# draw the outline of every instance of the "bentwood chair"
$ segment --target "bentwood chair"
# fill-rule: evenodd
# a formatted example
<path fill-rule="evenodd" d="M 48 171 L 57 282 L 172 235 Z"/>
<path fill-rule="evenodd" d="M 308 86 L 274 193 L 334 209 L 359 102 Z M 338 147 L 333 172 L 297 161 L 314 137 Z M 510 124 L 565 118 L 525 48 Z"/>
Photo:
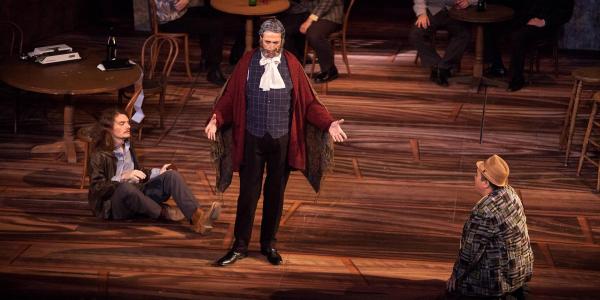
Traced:
<path fill-rule="evenodd" d="M 93 135 L 94 125 L 93 125 L 80 128 L 77 133 L 77 137 L 80 141 L 84 143 L 84 153 L 83 168 L 81 176 L 80 185 L 80 189 L 83 189 L 85 184 L 85 179 L 89 176 L 88 172 L 89 164 L 89 157 L 91 149 L 91 145 L 93 140 Z M 142 90 L 141 86 L 137 83 L 134 91 L 124 109 L 130 120 L 133 113 L 134 105 L 139 95 L 141 94 Z"/>
<path fill-rule="evenodd" d="M 173 38 L 183 43 L 183 56 L 187 75 L 191 80 L 192 76 L 190 67 L 189 50 L 189 35 L 186 33 L 168 33 L 159 31 L 159 24 L 157 12 L 156 0 L 148 0 L 148 6 L 149 16 L 151 29 L 153 35 L 165 35 Z"/>
<path fill-rule="evenodd" d="M 349 61 L 347 55 L 347 32 L 349 23 L 349 19 L 352 8 L 356 0 L 350 0 L 348 4 L 345 7 L 342 26 L 342 30 L 330 34 L 329 40 L 334 50 L 336 45 L 340 45 L 343 60 L 346 66 L 347 72 L 349 78 L 351 75 L 351 71 L 349 65 Z M 306 63 L 309 51 L 314 49 L 309 49 L 308 40 L 305 43 L 304 55 L 303 60 L 303 65 L 307 64 Z M 314 73 L 316 59 L 313 59 L 310 76 L 311 78 Z M 315 56 L 317 59 L 319 58 Z"/>
<path fill-rule="evenodd" d="M 9 21 L 0 21 L 0 40 L 4 42 L 0 48 L 0 60 L 11 57 L 15 57 L 21 54 L 23 49 L 23 31 L 16 23 Z M 18 100 L 20 91 L 17 91 L 10 87 L 0 83 L 0 93 L 14 99 L 14 117 L 13 129 L 14 133 L 17 133 L 20 116 L 20 109 Z"/>
<path fill-rule="evenodd" d="M 143 85 L 143 89 L 145 100 L 157 95 L 159 98 L 159 127 L 164 129 L 165 102 L 166 92 L 171 71 L 179 52 L 179 48 L 177 40 L 171 36 L 160 34 L 155 34 L 146 39 L 142 47 L 140 58 L 140 64 L 144 72 Z M 123 95 L 128 97 L 133 90 L 127 90 L 119 94 L 119 104 Z M 143 127 L 145 122 L 141 123 L 138 132 L 138 139 L 141 140 Z"/>

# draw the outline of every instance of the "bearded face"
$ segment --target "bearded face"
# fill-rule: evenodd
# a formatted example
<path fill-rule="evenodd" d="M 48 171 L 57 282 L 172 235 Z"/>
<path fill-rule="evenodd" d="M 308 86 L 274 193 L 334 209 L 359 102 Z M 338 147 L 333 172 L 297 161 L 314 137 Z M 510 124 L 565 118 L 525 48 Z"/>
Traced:
<path fill-rule="evenodd" d="M 260 39 L 260 49 L 264 57 L 268 58 L 272 58 L 280 54 L 283 44 L 282 33 L 276 33 L 267 31 L 263 33 Z"/>

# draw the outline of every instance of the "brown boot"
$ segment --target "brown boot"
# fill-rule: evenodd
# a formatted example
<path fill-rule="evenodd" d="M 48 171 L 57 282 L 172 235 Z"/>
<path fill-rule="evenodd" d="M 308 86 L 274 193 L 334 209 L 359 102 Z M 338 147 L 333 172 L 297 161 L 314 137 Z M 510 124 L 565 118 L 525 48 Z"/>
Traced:
<path fill-rule="evenodd" d="M 218 202 L 213 202 L 210 208 L 206 213 L 199 208 L 195 211 L 192 217 L 192 222 L 191 229 L 194 231 L 203 235 L 209 233 L 213 227 L 213 222 L 217 220 L 220 214 L 221 204 Z"/>
<path fill-rule="evenodd" d="M 159 219 L 165 220 L 173 222 L 179 222 L 186 218 L 178 207 L 172 207 L 168 205 L 163 203 L 162 205 L 161 203 L 161 213 Z"/>

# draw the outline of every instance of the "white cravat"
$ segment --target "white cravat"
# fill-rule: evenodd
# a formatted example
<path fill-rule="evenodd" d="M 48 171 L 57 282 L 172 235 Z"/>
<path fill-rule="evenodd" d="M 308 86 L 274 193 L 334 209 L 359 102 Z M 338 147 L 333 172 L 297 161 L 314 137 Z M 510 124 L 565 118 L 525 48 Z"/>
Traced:
<path fill-rule="evenodd" d="M 277 67 L 281 60 L 281 53 L 273 58 L 267 58 L 261 53 L 260 65 L 265 66 L 265 70 L 261 78 L 259 87 L 263 91 L 268 91 L 271 89 L 280 89 L 285 88 L 285 84 L 281 75 Z"/>

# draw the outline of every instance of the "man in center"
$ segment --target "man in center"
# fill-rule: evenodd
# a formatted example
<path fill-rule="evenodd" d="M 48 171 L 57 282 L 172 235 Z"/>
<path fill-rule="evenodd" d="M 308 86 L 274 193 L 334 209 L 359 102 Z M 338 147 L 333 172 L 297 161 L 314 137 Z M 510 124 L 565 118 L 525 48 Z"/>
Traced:
<path fill-rule="evenodd" d="M 230 251 L 215 263 L 219 266 L 229 265 L 247 256 L 257 202 L 260 196 L 264 170 L 266 165 L 267 175 L 264 184 L 264 198 L 260 240 L 261 252 L 272 265 L 282 264 L 282 259 L 275 247 L 277 231 L 282 213 L 285 189 L 291 169 L 306 170 L 308 157 L 307 133 L 310 125 L 329 134 L 334 141 L 341 142 L 348 138 L 340 126 L 344 120 L 335 120 L 315 95 L 300 63 L 290 52 L 282 51 L 285 35 L 284 26 L 276 19 L 269 19 L 262 24 L 259 31 L 259 49 L 249 52 L 239 61 L 214 108 L 212 116 L 205 129 L 208 139 L 221 141 L 227 128 L 231 129 L 232 145 L 230 151 L 226 151 L 231 157 L 232 171 L 239 171 L 240 187 L 234 232 L 234 242 Z"/>

